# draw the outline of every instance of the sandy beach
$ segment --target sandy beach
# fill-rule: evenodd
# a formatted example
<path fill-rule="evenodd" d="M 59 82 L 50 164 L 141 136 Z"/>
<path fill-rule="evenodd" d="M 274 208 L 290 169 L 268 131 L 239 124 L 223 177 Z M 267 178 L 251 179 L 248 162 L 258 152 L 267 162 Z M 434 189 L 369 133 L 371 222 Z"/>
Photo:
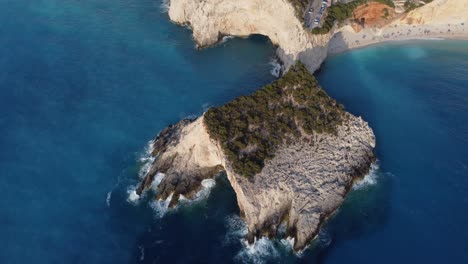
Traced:
<path fill-rule="evenodd" d="M 457 39 L 468 40 L 468 3 L 463 0 L 436 0 L 433 2 L 401 16 L 383 27 L 365 27 L 357 32 L 350 24 L 337 29 L 329 44 L 328 53 L 333 54 L 340 53 L 349 50 L 389 41 L 399 41 L 423 39 Z"/>
<path fill-rule="evenodd" d="M 372 28 L 368 29 L 364 29 L 359 32 L 354 32 L 351 26 L 344 27 L 341 31 L 334 35 L 330 41 L 328 51 L 329 54 L 337 54 L 348 50 L 360 48 L 375 44 L 392 41 L 399 41 L 425 39 L 457 39 L 468 40 L 468 23 L 461 22 L 457 24 L 433 25 L 393 25 L 387 28 L 381 29 L 376 29 Z"/>

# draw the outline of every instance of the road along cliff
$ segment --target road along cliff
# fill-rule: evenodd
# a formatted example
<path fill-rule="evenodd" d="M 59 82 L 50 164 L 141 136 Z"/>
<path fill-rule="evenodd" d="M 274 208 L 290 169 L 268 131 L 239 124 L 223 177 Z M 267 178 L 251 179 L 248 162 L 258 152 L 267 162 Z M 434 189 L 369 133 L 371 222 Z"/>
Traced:
<path fill-rule="evenodd" d="M 150 189 L 157 172 L 165 174 L 156 191 L 156 199 L 170 199 L 170 206 L 175 206 L 181 195 L 190 199 L 200 190 L 203 179 L 212 178 L 224 170 L 236 195 L 241 214 L 248 226 L 248 241 L 252 242 L 259 236 L 275 236 L 280 224 L 286 224 L 288 236 L 294 237 L 294 250 L 301 250 L 314 238 L 325 219 L 342 203 L 354 180 L 365 175 L 369 170 L 374 158 L 375 139 L 372 130 L 365 121 L 347 112 L 320 87 L 315 79 L 302 64 L 295 64 L 279 79 L 248 96 L 241 96 L 223 106 L 211 108 L 197 119 L 186 119 L 163 130 L 153 142 L 152 155 L 155 159 L 137 189 L 138 196 Z"/>
<path fill-rule="evenodd" d="M 436 0 L 410 11 L 395 16 L 390 15 L 384 25 L 366 25 L 364 29 L 358 32 L 352 27 L 353 21 L 352 17 L 335 25 L 327 34 L 313 34 L 305 28 L 301 13 L 307 4 L 307 0 L 174 0 L 170 0 L 168 13 L 171 20 L 176 23 L 190 26 L 193 31 L 193 38 L 198 48 L 215 44 L 225 35 L 244 37 L 254 34 L 260 34 L 268 37 L 274 45 L 278 46 L 277 55 L 283 64 L 285 71 L 299 60 L 313 73 L 318 69 L 329 53 L 336 53 L 351 49 L 392 40 L 403 40 L 435 37 L 468 39 L 468 0 Z M 388 6 L 387 11 L 393 15 L 395 8 Z M 331 14 L 324 13 L 322 20 Z"/>

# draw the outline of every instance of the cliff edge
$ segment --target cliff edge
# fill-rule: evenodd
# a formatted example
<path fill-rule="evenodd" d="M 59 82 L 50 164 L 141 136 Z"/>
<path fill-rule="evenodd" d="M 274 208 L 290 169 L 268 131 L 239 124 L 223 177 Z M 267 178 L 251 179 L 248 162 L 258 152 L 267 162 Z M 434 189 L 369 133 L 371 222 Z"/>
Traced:
<path fill-rule="evenodd" d="M 296 12 L 292 5 L 286 0 L 238 0 L 234 1 L 228 0 L 170 0 L 169 16 L 172 21 L 176 23 L 189 25 L 193 31 L 193 39 L 198 47 L 205 47 L 215 44 L 225 35 L 245 37 L 254 34 L 260 34 L 268 37 L 274 45 L 278 46 L 277 54 L 287 69 L 298 60 L 305 64 L 310 71 L 314 72 L 320 65 L 327 55 L 327 45 L 330 35 L 313 35 L 304 29 L 303 25 L 296 16 Z"/>
<path fill-rule="evenodd" d="M 468 39 L 468 16 L 468 2 L 464 0 L 435 0 L 411 11 L 394 16 L 390 16 L 387 22 L 382 26 L 365 25 L 364 30 L 356 31 L 352 26 L 352 17 L 342 22 L 336 21 L 332 29 L 327 34 L 312 34 L 310 30 L 305 27 L 301 12 L 308 1 L 274 0 L 170 0 L 169 17 L 173 22 L 190 26 L 193 31 L 193 38 L 198 48 L 215 44 L 225 35 L 244 37 L 254 34 L 260 34 L 268 37 L 274 45 L 278 46 L 277 55 L 282 62 L 285 70 L 300 60 L 312 73 L 318 69 L 329 53 L 336 53 L 355 48 L 386 41 L 416 39 L 435 37 Z M 329 15 L 327 10 L 322 17 L 323 21 Z M 396 9 L 388 5 L 387 9 Z"/>
<path fill-rule="evenodd" d="M 322 90 L 313 77 L 302 65 L 298 64 L 292 67 L 281 79 L 260 89 L 251 95 L 240 97 L 223 106 L 213 108 L 195 120 L 184 120 L 163 130 L 153 142 L 154 162 L 137 189 L 137 193 L 141 194 L 151 186 L 157 172 L 166 173 L 157 189 L 156 199 L 171 199 L 170 203 L 173 207 L 181 195 L 191 198 L 201 187 L 201 181 L 214 176 L 224 169 L 235 192 L 241 213 L 248 226 L 248 241 L 252 242 L 259 236 L 275 236 L 280 224 L 286 224 L 288 235 L 295 238 L 294 249 L 301 250 L 317 233 L 322 222 L 341 204 L 355 179 L 366 174 L 374 160 L 373 151 L 375 144 L 374 134 L 365 121 L 348 113 Z"/>

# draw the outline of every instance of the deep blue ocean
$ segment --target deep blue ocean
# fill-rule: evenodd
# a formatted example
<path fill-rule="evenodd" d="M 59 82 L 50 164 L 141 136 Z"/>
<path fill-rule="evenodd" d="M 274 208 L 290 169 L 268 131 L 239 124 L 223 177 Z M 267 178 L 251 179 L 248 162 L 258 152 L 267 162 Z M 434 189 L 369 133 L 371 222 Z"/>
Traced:
<path fill-rule="evenodd" d="M 271 74 L 274 47 L 264 37 L 256 36 L 246 39 L 232 39 L 213 48 L 195 51 L 189 30 L 170 23 L 158 0 L 0 0 L 0 263 L 273 263 L 468 263 L 468 93 L 468 41 L 426 41 L 386 44 L 342 54 L 328 59 L 317 76 L 324 88 L 350 111 L 368 121 L 376 134 L 378 167 L 353 190 L 344 204 L 323 228 L 318 238 L 300 255 L 293 254 L 285 241 L 262 240 L 252 247 L 245 247 L 241 241 L 245 228 L 239 218 L 235 195 L 224 177 L 220 177 L 208 197 L 192 204 L 186 204 L 164 215 L 152 202 L 145 201 L 135 204 L 127 200 L 129 190 L 137 184 L 147 143 L 164 127 L 185 117 L 199 115 L 210 106 L 224 103 L 237 96 L 247 94 L 275 79 Z"/>

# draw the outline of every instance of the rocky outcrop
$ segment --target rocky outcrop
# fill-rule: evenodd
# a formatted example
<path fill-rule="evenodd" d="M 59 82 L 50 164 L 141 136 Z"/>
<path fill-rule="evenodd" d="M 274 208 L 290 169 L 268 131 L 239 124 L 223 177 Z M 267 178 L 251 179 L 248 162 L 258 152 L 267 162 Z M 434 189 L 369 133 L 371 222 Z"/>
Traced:
<path fill-rule="evenodd" d="M 286 0 L 202 0 L 170 0 L 169 17 L 173 22 L 190 25 L 193 31 L 193 38 L 198 47 L 204 47 L 215 44 L 225 35 L 244 37 L 254 34 L 260 34 L 268 37 L 274 45 L 278 46 L 277 54 L 283 63 L 286 69 L 298 60 L 305 64 L 311 72 L 316 71 L 327 55 L 327 45 L 330 35 L 313 35 L 305 29 L 297 17 L 291 4 Z"/>
<path fill-rule="evenodd" d="M 157 173 L 166 174 L 157 187 L 156 200 L 170 199 L 170 206 L 176 205 L 180 196 L 193 198 L 202 185 L 203 180 L 214 176 L 224 169 L 235 192 L 241 213 L 248 226 L 248 241 L 252 243 L 257 236 L 275 236 L 279 226 L 285 222 L 289 235 L 295 238 L 294 249 L 301 250 L 316 235 L 321 224 L 343 201 L 354 180 L 366 174 L 374 160 L 373 151 L 375 144 L 374 134 L 365 121 L 348 113 L 322 90 L 315 80 L 302 65 L 298 64 L 277 81 L 263 87 L 251 95 L 238 98 L 223 106 L 212 108 L 196 120 L 184 120 L 163 130 L 152 143 L 153 163 L 137 189 L 138 196 L 151 187 Z"/>
<path fill-rule="evenodd" d="M 455 38 L 468 38 L 468 28 L 460 23 L 467 22 L 468 2 L 464 0 L 435 0 L 406 14 L 396 17 L 394 21 L 383 27 L 366 28 L 358 33 L 349 25 L 334 29 L 329 34 L 313 35 L 303 25 L 303 21 L 299 18 L 290 0 L 170 0 L 169 17 L 173 22 L 189 25 L 193 31 L 193 38 L 198 47 L 205 47 L 215 44 L 225 35 L 244 37 L 254 34 L 260 34 L 268 37 L 274 45 L 278 46 L 277 55 L 282 62 L 285 71 L 297 61 L 301 61 L 312 72 L 317 70 L 329 53 L 335 53 L 372 44 L 393 40 L 402 40 L 432 37 Z"/>
<path fill-rule="evenodd" d="M 312 144 L 300 141 L 279 148 L 273 159 L 267 161 L 262 171 L 251 179 L 237 174 L 233 171 L 217 142 L 211 140 L 203 121 L 203 116 L 195 120 L 185 120 L 164 130 L 155 140 L 153 154 L 156 158 L 151 169 L 143 179 L 138 189 L 138 194 L 149 188 L 157 171 L 166 173 L 158 188 L 156 199 L 166 199 L 172 195 L 171 205 L 175 205 L 180 194 L 190 198 L 201 188 L 201 180 L 215 176 L 221 169 L 225 170 L 230 183 L 235 192 L 241 213 L 248 225 L 248 241 L 253 242 L 255 238 L 263 235 L 274 236 L 281 223 L 286 223 L 289 235 L 295 238 L 294 249 L 301 250 L 316 235 L 321 224 L 342 202 L 354 180 L 366 174 L 374 160 L 373 151 L 375 140 L 373 133 L 365 121 L 348 113 L 345 120 L 337 129 L 337 134 L 314 134 Z"/>
<path fill-rule="evenodd" d="M 373 150 L 375 146 L 374 134 L 365 121 L 345 112 L 333 133 L 318 133 L 314 130 L 306 136 L 283 142 L 276 148 L 273 157 L 262 161 L 262 169 L 252 177 L 241 175 L 234 169 L 223 148 L 223 144 L 210 135 L 207 127 L 205 115 L 193 120 L 184 120 L 163 130 L 153 142 L 152 155 L 155 159 L 137 189 L 138 196 L 150 188 L 158 171 L 165 174 L 157 188 L 156 199 L 164 200 L 171 199 L 170 206 L 175 206 L 180 196 L 191 198 L 200 190 L 202 181 L 213 177 L 224 170 L 235 192 L 241 213 L 248 226 L 248 239 L 250 243 L 258 236 L 274 236 L 282 222 L 287 225 L 287 234 L 295 238 L 294 249 L 301 250 L 315 236 L 324 220 L 342 203 L 354 180 L 367 173 L 374 159 Z M 324 35 L 313 35 L 304 29 L 290 3 L 285 0 L 170 0 L 169 16 L 173 22 L 192 26 L 194 40 L 199 48 L 215 44 L 223 35 L 229 35 L 246 37 L 252 34 L 267 35 L 273 44 L 278 46 L 277 54 L 284 64 L 285 72 L 299 60 L 304 63 L 310 72 L 314 72 L 320 65 L 329 51 L 329 40 L 334 33 L 352 34 L 349 26 Z M 463 0 L 435 0 L 432 4 L 406 15 L 395 23 L 411 26 L 437 22 L 451 16 L 449 20 L 459 22 L 460 18 L 464 18 L 467 5 Z M 323 105 L 315 105 L 323 113 L 318 116 L 324 117 Z M 256 147 L 247 143 L 246 149 L 252 150 Z M 345 41 L 344 48 L 352 47 Z M 376 38 L 371 41 L 386 41 Z M 280 101 L 289 101 L 289 97 Z M 391 23 L 388 28 L 396 26 Z M 304 134 L 299 126 L 300 134 Z M 443 15 L 439 10 L 445 10 Z"/>
<path fill-rule="evenodd" d="M 262 235 L 274 236 L 280 224 L 284 221 L 287 225 L 288 233 L 295 238 L 294 248 L 298 250 L 304 248 L 308 242 L 314 238 L 320 225 L 342 202 L 350 187 L 355 179 L 367 173 L 374 158 L 372 151 L 375 145 L 375 139 L 372 131 L 362 119 L 349 115 L 346 121 L 339 127 L 337 135 L 327 134 L 314 134 L 313 144 L 306 144 L 299 142 L 280 148 L 273 159 L 267 162 L 261 173 L 256 175 L 253 182 L 228 170 L 228 178 L 236 193 L 239 206 L 248 225 L 250 242 L 254 237 Z"/>
<path fill-rule="evenodd" d="M 176 205 L 181 194 L 188 199 L 193 198 L 200 188 L 202 180 L 213 177 L 223 170 L 223 156 L 219 149 L 209 137 L 203 124 L 203 116 L 195 120 L 185 119 L 177 124 L 164 129 L 153 142 L 152 147 L 151 156 L 156 157 L 150 169 L 139 185 L 136 191 L 137 195 L 141 195 L 144 190 L 150 188 L 156 174 L 161 173 L 167 174 L 158 186 L 158 191 L 155 199 L 160 200 L 165 200 L 171 197 L 169 206 L 172 207 Z"/>

